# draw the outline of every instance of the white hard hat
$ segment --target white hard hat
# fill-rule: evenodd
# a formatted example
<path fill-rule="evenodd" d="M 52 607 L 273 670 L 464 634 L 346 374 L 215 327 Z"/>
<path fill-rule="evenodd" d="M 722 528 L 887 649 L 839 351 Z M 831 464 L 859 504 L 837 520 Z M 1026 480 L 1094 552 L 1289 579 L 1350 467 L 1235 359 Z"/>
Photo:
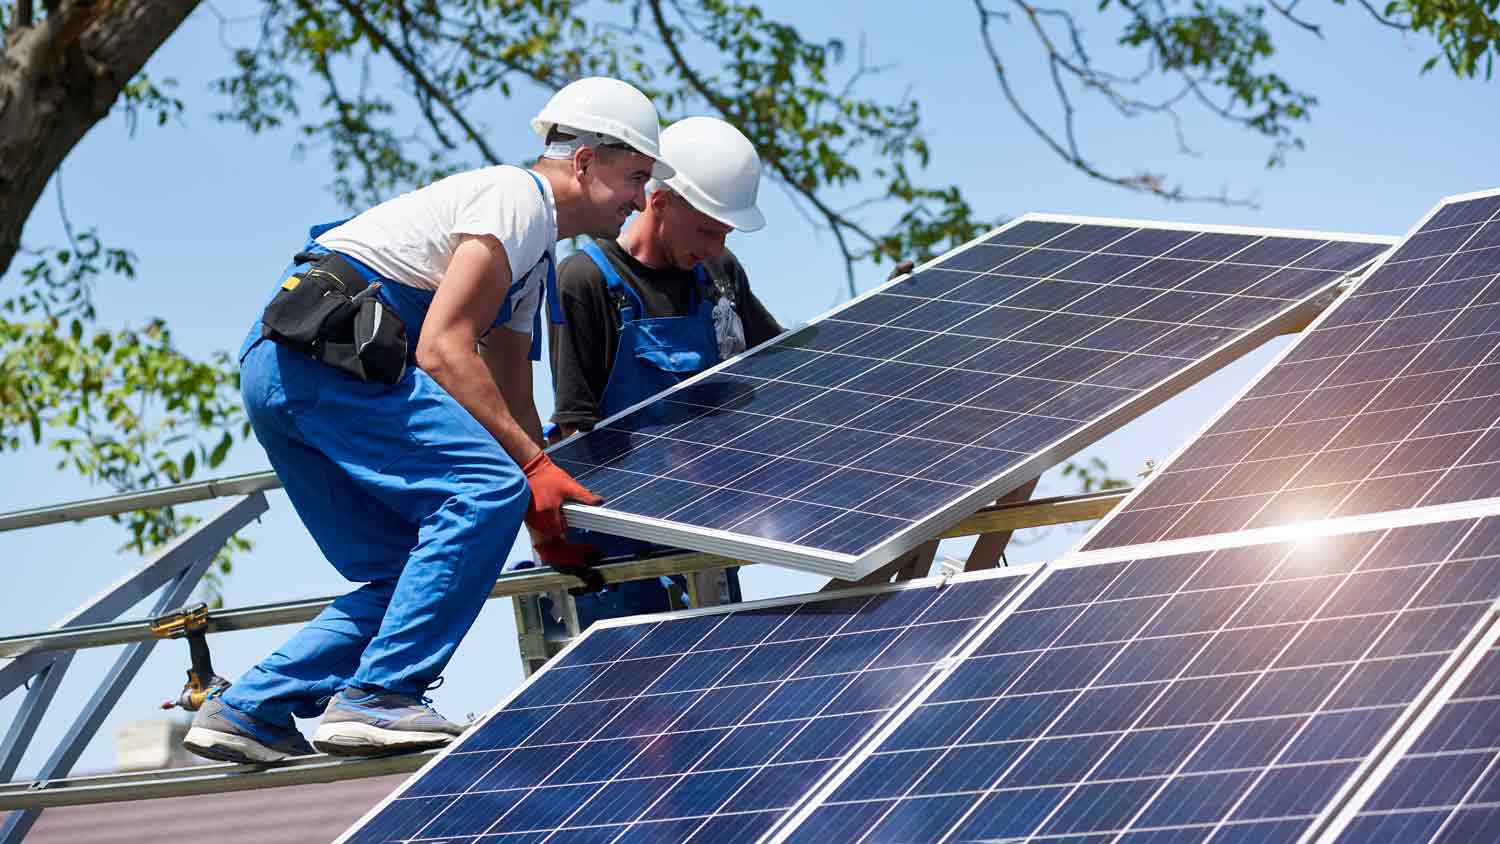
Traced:
<path fill-rule="evenodd" d="M 663 181 L 702 213 L 742 231 L 754 231 L 765 227 L 765 218 L 756 205 L 761 168 L 758 156 L 751 142 L 734 126 L 720 119 L 700 116 L 686 118 L 674 123 L 661 133 L 661 150 L 677 170 L 676 175 Z"/>
<path fill-rule="evenodd" d="M 572 82 L 556 92 L 531 122 L 532 129 L 545 140 L 553 127 L 597 133 L 620 141 L 654 160 L 652 176 L 665 180 L 673 175 L 674 169 L 664 161 L 659 146 L 659 119 L 655 107 L 643 93 L 626 82 L 606 77 L 588 77 Z"/>

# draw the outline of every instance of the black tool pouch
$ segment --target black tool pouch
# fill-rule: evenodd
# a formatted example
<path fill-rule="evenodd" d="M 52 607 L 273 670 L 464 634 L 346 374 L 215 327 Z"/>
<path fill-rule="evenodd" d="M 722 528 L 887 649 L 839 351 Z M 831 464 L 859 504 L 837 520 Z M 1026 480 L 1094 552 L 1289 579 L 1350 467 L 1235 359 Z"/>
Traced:
<path fill-rule="evenodd" d="M 366 381 L 396 384 L 404 374 L 408 347 L 404 326 L 398 314 L 375 295 L 370 283 L 345 257 L 331 252 L 319 258 L 307 271 L 288 277 L 266 308 L 262 320 L 262 336 Z"/>

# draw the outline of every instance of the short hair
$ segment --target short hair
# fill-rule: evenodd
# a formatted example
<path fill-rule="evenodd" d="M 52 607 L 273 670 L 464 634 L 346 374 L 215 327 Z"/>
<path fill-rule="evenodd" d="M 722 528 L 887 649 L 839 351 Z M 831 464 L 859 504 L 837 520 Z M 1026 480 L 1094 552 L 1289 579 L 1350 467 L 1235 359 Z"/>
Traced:
<path fill-rule="evenodd" d="M 598 133 L 594 133 L 594 138 L 592 144 L 586 140 L 578 145 L 591 147 L 601 159 L 608 160 L 612 158 L 621 151 L 628 151 L 632 149 L 628 144 L 612 137 Z M 543 141 L 548 146 L 574 144 L 580 140 L 580 135 L 563 130 L 558 124 L 554 124 L 549 130 Z M 543 157 L 548 157 L 545 152 Z"/>

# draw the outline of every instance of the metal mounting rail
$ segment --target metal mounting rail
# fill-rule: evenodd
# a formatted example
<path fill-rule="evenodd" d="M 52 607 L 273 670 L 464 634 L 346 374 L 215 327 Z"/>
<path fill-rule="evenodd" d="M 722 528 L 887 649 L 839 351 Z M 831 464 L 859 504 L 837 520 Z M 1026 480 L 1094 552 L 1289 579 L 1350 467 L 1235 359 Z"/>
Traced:
<path fill-rule="evenodd" d="M 432 755 L 418 754 L 371 760 L 341 760 L 323 756 L 305 757 L 272 767 L 217 764 L 139 773 L 70 777 L 68 770 L 156 639 L 150 619 L 115 621 L 107 619 L 169 579 L 173 585 L 157 600 L 159 611 L 182 601 L 228 536 L 266 509 L 261 491 L 278 486 L 274 474 L 260 473 L 0 515 L 0 531 L 231 495 L 242 498 L 171 544 L 143 566 L 47 631 L 1 637 L 0 696 L 33 679 L 20 715 L 0 744 L 0 810 L 20 810 L 0 820 L 0 842 L 11 844 L 23 838 L 41 810 L 48 807 L 233 791 L 333 781 L 413 771 Z M 117 666 L 35 780 L 7 783 L 75 650 L 112 645 L 128 645 Z M 945 531 L 941 537 L 955 537 L 1095 519 L 1106 514 L 1131 492 L 1125 489 L 987 506 Z M 309 621 L 333 599 L 314 598 L 217 611 L 209 616 L 207 631 L 219 632 Z M 745 563 L 713 554 L 686 552 L 599 566 L 607 583 L 706 571 Z M 577 585 L 574 578 L 546 568 L 503 573 L 492 589 L 491 597 L 536 595 Z"/>
<path fill-rule="evenodd" d="M 0 784 L 0 810 L 37 811 L 52 807 L 203 794 L 329 782 L 415 771 L 436 751 L 375 759 L 351 760 L 322 756 L 300 757 L 271 767 L 217 764 L 145 772 L 70 777 L 66 776 Z M 1104 515 L 1131 491 L 1125 489 L 986 507 L 942 534 L 951 537 L 1093 519 Z M 57 658 L 54 652 L 146 640 L 152 637 L 147 619 L 48 631 L 0 639 L 0 654 Z M 209 631 L 225 631 L 298 622 L 314 617 L 331 599 L 310 599 L 214 612 L 210 617 Z M 740 564 L 733 560 L 702 553 L 685 553 L 600 566 L 608 583 Z M 573 586 L 574 579 L 544 568 L 507 573 L 499 577 L 490 597 L 523 595 Z"/>
<path fill-rule="evenodd" d="M 0 811 L 34 809 L 257 789 L 331 782 L 415 771 L 437 754 L 437 750 L 365 759 L 341 759 L 324 755 L 296 757 L 273 766 L 240 765 L 221 763 L 129 773 L 66 777 L 57 779 L 0 784 Z"/>
<path fill-rule="evenodd" d="M 1048 498 L 984 508 L 941 535 L 950 538 L 1028 527 L 1038 527 L 1099 518 L 1119 503 L 1132 490 L 1120 489 L 1080 495 Z M 29 653 L 102 647 L 152 639 L 150 618 L 77 626 L 0 637 L 0 657 L 19 657 Z M 309 621 L 333 600 L 331 596 L 212 611 L 207 629 L 211 633 L 258 628 Z M 745 564 L 722 556 L 694 552 L 602 565 L 598 569 L 608 584 Z M 578 585 L 575 578 L 547 569 L 529 569 L 501 574 L 491 592 L 491 598 L 544 593 Z"/>
<path fill-rule="evenodd" d="M 247 495 L 281 487 L 280 481 L 273 472 L 263 471 L 216 479 L 115 495 L 61 504 L 0 513 L 0 532 L 116 514 L 236 495 Z"/>

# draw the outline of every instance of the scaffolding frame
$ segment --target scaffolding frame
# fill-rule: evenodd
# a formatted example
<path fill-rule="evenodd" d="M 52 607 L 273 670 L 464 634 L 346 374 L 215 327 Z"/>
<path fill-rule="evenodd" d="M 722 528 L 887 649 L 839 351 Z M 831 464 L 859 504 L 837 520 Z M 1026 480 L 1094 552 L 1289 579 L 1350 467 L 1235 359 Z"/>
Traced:
<path fill-rule="evenodd" d="M 11 811 L 0 827 L 0 844 L 19 844 L 44 808 L 319 783 L 413 771 L 430 759 L 431 752 L 376 759 L 344 760 L 318 755 L 294 758 L 272 766 L 213 764 L 131 773 L 70 776 L 72 767 L 162 636 L 152 619 L 184 604 L 227 541 L 269 509 L 263 492 L 281 486 L 273 473 L 261 472 L 0 514 L 0 532 L 226 497 L 235 500 L 149 556 L 147 560 L 46 630 L 0 636 L 0 699 L 26 685 L 20 712 L 0 745 L 0 811 Z M 973 536 L 994 540 L 1019 528 L 1048 526 L 1100 518 L 1132 491 L 1118 489 L 1020 502 L 1005 501 L 981 509 L 889 566 L 885 577 L 926 574 L 940 539 Z M 77 650 L 120 645 L 125 648 L 34 779 L 12 780 Z M 598 570 L 609 584 L 673 575 L 687 575 L 695 596 L 706 604 L 725 567 L 753 564 L 708 553 L 680 552 L 601 565 Z M 576 578 L 543 567 L 502 573 L 489 596 L 514 598 L 526 674 L 545 662 L 556 643 L 533 643 L 530 654 L 521 616 L 529 607 L 539 612 L 538 597 L 577 585 Z M 314 617 L 334 599 L 334 595 L 211 611 L 205 632 L 214 634 L 304 622 Z M 118 616 L 153 594 L 158 594 L 151 616 L 124 620 Z"/>

